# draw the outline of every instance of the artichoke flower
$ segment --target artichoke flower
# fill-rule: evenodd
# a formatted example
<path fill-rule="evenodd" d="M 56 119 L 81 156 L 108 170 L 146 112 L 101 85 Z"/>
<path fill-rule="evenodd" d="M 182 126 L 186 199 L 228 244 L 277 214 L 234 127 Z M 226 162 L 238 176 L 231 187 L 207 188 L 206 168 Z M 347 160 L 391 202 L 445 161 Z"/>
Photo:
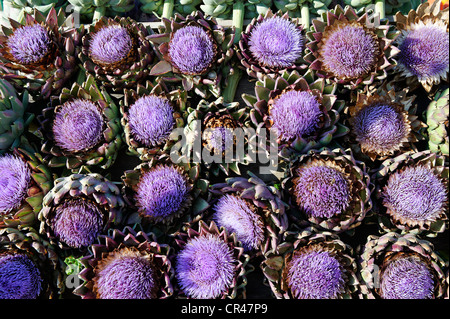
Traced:
<path fill-rule="evenodd" d="M 395 232 L 390 232 L 380 236 L 369 235 L 365 244 L 359 248 L 358 273 L 361 284 L 360 292 L 363 298 L 372 299 L 437 299 L 443 298 L 447 289 L 447 285 L 444 270 L 448 265 L 434 250 L 432 243 L 418 238 L 412 233 L 401 235 Z"/>
<path fill-rule="evenodd" d="M 175 236 L 176 247 L 175 274 L 177 280 L 176 295 L 183 298 L 200 299 L 226 299 L 245 298 L 247 281 L 246 276 L 250 269 L 248 264 L 250 257 L 244 251 L 244 249 L 236 239 L 234 234 L 229 235 L 226 229 L 222 228 L 219 229 L 213 221 L 208 223 L 201 220 L 194 225 L 190 225 L 185 232 L 178 232 Z"/>
<path fill-rule="evenodd" d="M 120 121 L 120 114 L 119 109 L 108 93 L 104 89 L 100 89 L 95 82 L 94 77 L 89 75 L 83 84 L 74 83 L 71 88 L 64 88 L 58 97 L 53 97 L 48 108 L 42 109 L 42 114 L 38 116 L 40 127 L 38 132 L 43 141 L 41 151 L 47 155 L 49 167 L 65 167 L 71 170 L 75 170 L 82 166 L 98 166 L 105 170 L 114 163 L 122 144 L 121 136 L 122 132 Z"/>
<path fill-rule="evenodd" d="M 110 228 L 123 222 L 125 204 L 119 188 L 113 183 L 99 174 L 91 173 L 87 174 L 74 174 L 64 177 L 57 178 L 54 182 L 54 186 L 45 196 L 38 217 L 40 221 L 40 234 L 46 234 L 50 241 L 64 250 L 72 249 L 83 251 L 95 241 L 98 236 L 105 233 Z"/>
<path fill-rule="evenodd" d="M 270 130 L 274 130 L 278 137 L 277 141 L 281 156 L 287 158 L 293 153 L 305 153 L 309 150 L 323 147 L 332 143 L 339 137 L 346 135 L 350 130 L 339 122 L 340 114 L 344 107 L 344 101 L 338 100 L 335 94 L 337 84 L 327 84 L 324 79 L 318 79 L 312 71 L 308 70 L 302 77 L 297 71 L 290 72 L 284 71 L 277 80 L 267 77 L 255 83 L 255 96 L 247 94 L 242 95 L 244 102 L 252 108 L 252 120 L 256 126 L 262 123 Z"/>
<path fill-rule="evenodd" d="M 82 39 L 82 47 L 79 57 L 88 73 L 95 77 L 95 79 L 109 90 L 122 93 L 124 88 L 132 88 L 147 78 L 153 61 L 154 55 L 152 47 L 146 37 L 151 31 L 141 24 L 129 18 L 120 17 L 110 18 L 103 17 L 94 24 L 90 25 L 86 33 Z"/>
<path fill-rule="evenodd" d="M 170 84 L 178 85 L 181 81 L 184 90 L 193 92 L 203 98 L 208 98 L 212 95 L 216 97 L 221 96 L 224 83 L 224 77 L 228 76 L 230 69 L 226 67 L 234 53 L 233 49 L 234 29 L 221 27 L 214 18 L 204 16 L 201 12 L 197 11 L 184 17 L 178 14 L 172 19 L 162 18 L 164 25 L 159 28 L 159 32 L 146 37 L 155 45 L 156 53 L 160 61 L 152 67 L 150 74 Z"/>
<path fill-rule="evenodd" d="M 379 216 L 379 226 L 386 232 L 398 230 L 435 238 L 440 233 L 444 232 L 448 225 L 448 181 L 449 175 L 448 158 L 427 150 L 420 152 L 409 152 L 384 161 L 373 176 L 376 186 L 376 198 L 383 204 L 376 208 Z"/>
<path fill-rule="evenodd" d="M 447 131 L 449 123 L 448 119 L 449 115 L 449 88 L 447 88 L 437 91 L 434 97 L 434 100 L 430 102 L 427 108 L 425 116 L 426 118 L 428 143 L 429 149 L 434 152 L 443 154 L 449 156 L 449 139 Z"/>
<path fill-rule="evenodd" d="M 130 11 L 135 7 L 135 0 L 73 0 L 67 0 L 73 7 L 75 12 L 81 15 L 82 18 L 85 18 L 88 23 L 96 22 L 105 16 L 121 16 Z"/>
<path fill-rule="evenodd" d="M 46 100 L 52 95 L 57 95 L 78 71 L 77 53 L 79 44 L 81 40 L 81 34 L 74 27 L 73 15 L 66 18 L 63 9 L 60 9 L 58 15 L 53 7 L 46 17 L 36 10 L 34 15 L 26 15 L 26 21 L 23 25 L 11 19 L 11 28 L 3 27 L 4 35 L 0 36 L 0 76 L 14 85 L 18 91 L 28 90 L 35 100 Z"/>
<path fill-rule="evenodd" d="M 34 118 L 34 114 L 27 112 L 28 106 L 28 92 L 25 91 L 20 100 L 15 89 L 10 83 L 3 79 L 0 79 L 0 154 L 1 154 L 8 150 L 12 150 L 20 145 L 24 140 L 24 132 Z"/>
<path fill-rule="evenodd" d="M 0 20 L 1 24 L 7 25 L 9 22 L 8 17 L 14 17 L 19 23 L 24 24 L 25 22 L 26 14 L 32 14 L 35 9 L 39 11 L 44 15 L 48 14 L 51 9 L 54 8 L 58 10 L 66 5 L 66 1 L 62 0 L 2 0 L 3 12 L 3 21 Z M 2 16 L 2 12 L 0 12 L 0 17 Z"/>
<path fill-rule="evenodd" d="M 339 148 L 332 150 L 325 149 L 321 150 L 312 150 L 291 160 L 288 176 L 283 180 L 281 185 L 289 199 L 289 203 L 292 209 L 289 215 L 295 224 L 302 225 L 302 220 L 306 220 L 317 228 L 339 233 L 352 230 L 361 224 L 372 207 L 371 193 L 373 188 L 364 162 L 355 160 L 350 149 L 345 151 Z"/>
<path fill-rule="evenodd" d="M 299 230 L 285 232 L 283 241 L 266 253 L 260 266 L 266 278 L 273 293 L 277 299 L 343 299 L 356 298 L 358 291 L 357 266 L 353 250 L 350 246 L 341 241 L 338 235 L 325 231 L 319 231 L 313 227 L 309 227 Z"/>
<path fill-rule="evenodd" d="M 0 179 L 2 187 L 0 190 L 0 228 L 5 228 L 9 227 L 13 228 L 31 226 L 38 221 L 38 215 L 42 207 L 43 198 L 53 186 L 53 178 L 52 174 L 44 163 L 42 156 L 39 153 L 23 149 L 15 148 L 12 154 L 0 155 L 0 167 L 1 175 Z"/>
<path fill-rule="evenodd" d="M 398 55 L 398 63 L 395 69 L 399 79 L 405 79 L 407 87 L 414 87 L 417 83 L 422 86 L 429 93 L 434 86 L 444 81 L 448 82 L 449 64 L 449 9 L 440 10 L 439 5 L 440 1 L 436 1 L 431 5 L 426 1 L 415 10 L 410 11 L 406 17 L 400 11 L 395 15 L 396 27 L 402 33 L 396 40 L 396 44 L 400 51 Z"/>
<path fill-rule="evenodd" d="M 60 298 L 65 288 L 63 278 L 63 265 L 57 253 L 56 247 L 30 227 L 24 227 L 19 230 L 12 228 L 4 228 L 0 229 L 0 299 L 55 299 Z"/>
<path fill-rule="evenodd" d="M 171 264 L 172 249 L 167 245 L 156 242 L 153 234 L 144 232 L 127 226 L 122 230 L 110 229 L 107 234 L 98 237 L 98 242 L 89 246 L 89 254 L 79 260 L 85 268 L 79 273 L 79 277 L 85 282 L 74 290 L 74 294 L 80 296 L 84 299 L 166 299 L 173 295 L 172 281 L 174 276 L 174 270 Z"/>
<path fill-rule="evenodd" d="M 313 21 L 311 29 L 306 35 L 308 39 L 306 54 L 304 59 L 310 64 L 310 69 L 317 71 L 317 75 L 352 89 L 372 84 L 376 80 L 384 80 L 387 76 L 387 72 L 397 63 L 392 59 L 400 52 L 393 44 L 394 39 L 398 36 L 399 31 L 390 31 L 389 21 L 387 19 L 370 21 L 367 12 L 359 16 L 352 7 L 348 6 L 344 9 L 338 5 L 333 9 L 331 9 L 319 19 Z"/>

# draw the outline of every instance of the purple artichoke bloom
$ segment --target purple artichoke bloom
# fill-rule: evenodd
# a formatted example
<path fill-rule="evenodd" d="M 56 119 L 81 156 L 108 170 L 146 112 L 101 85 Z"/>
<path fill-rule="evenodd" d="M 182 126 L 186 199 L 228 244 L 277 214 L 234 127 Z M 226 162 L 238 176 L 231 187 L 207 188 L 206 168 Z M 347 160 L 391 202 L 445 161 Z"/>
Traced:
<path fill-rule="evenodd" d="M 344 272 L 337 258 L 330 253 L 331 252 L 312 249 L 312 250 L 301 251 L 294 253 L 291 260 L 286 264 L 286 277 L 288 285 L 293 296 L 299 299 L 333 299 L 338 297 L 344 290 Z"/>
<path fill-rule="evenodd" d="M 441 211 L 443 211 L 447 198 L 447 192 L 446 187 L 442 181 L 435 175 L 431 169 L 425 166 L 410 166 L 401 171 L 392 174 L 382 192 L 383 204 L 386 207 L 399 218 L 417 221 L 432 221 L 439 217 Z"/>
<path fill-rule="evenodd" d="M 435 284 L 432 273 L 430 271 L 426 263 L 416 256 L 408 256 L 406 257 L 396 258 L 388 263 L 381 275 L 380 284 L 380 296 L 384 299 L 428 299 L 433 297 Z"/>
<path fill-rule="evenodd" d="M 119 25 L 111 25 L 101 28 L 99 31 L 92 35 L 90 42 L 89 51 L 91 58 L 96 62 L 100 64 L 113 64 L 121 61 L 127 57 L 133 46 L 133 41 L 127 29 Z"/>
<path fill-rule="evenodd" d="M 283 140 L 287 141 L 299 137 L 305 137 L 311 134 L 316 130 L 323 115 L 320 104 L 314 95 L 308 92 L 291 90 L 280 95 L 270 107 L 270 118 L 273 122 L 272 127 Z"/>
<path fill-rule="evenodd" d="M 351 193 L 349 184 L 343 173 L 333 167 L 320 165 L 318 166 L 311 166 L 298 169 L 298 177 L 294 179 L 294 195 L 299 206 L 308 216 L 319 218 L 330 218 L 343 212 L 348 208 L 351 200 Z"/>
<path fill-rule="evenodd" d="M 172 130 L 175 123 L 173 115 L 174 111 L 170 103 L 167 99 L 152 95 L 140 97 L 130 108 L 128 112 L 128 119 L 130 127 L 130 133 L 137 141 L 148 147 L 158 145 L 167 140 Z"/>
<path fill-rule="evenodd" d="M 236 196 L 226 194 L 220 198 L 214 207 L 214 212 L 213 219 L 216 223 L 218 227 L 225 227 L 229 233 L 235 233 L 237 240 L 241 242 L 246 252 L 247 251 L 257 249 L 264 239 L 264 225 L 262 220 L 255 210 L 255 208 L 250 206 L 246 201 Z"/>
<path fill-rule="evenodd" d="M 31 179 L 31 172 L 27 164 L 21 159 L 15 156 L 7 154 L 0 157 L 0 214 L 8 213 L 12 210 L 19 207 L 21 203 L 27 194 L 27 192 Z"/>
<path fill-rule="evenodd" d="M 50 220 L 52 230 L 55 236 L 62 242 L 73 248 L 82 248 L 92 244 L 101 232 L 104 224 L 104 215 L 102 212 L 96 205 L 89 201 L 81 198 L 77 198 L 68 200 L 56 207 L 54 216 Z"/>
<path fill-rule="evenodd" d="M 23 254 L 5 254 L 0 256 L 0 299 L 36 299 L 40 294 L 42 286 L 42 280 L 40 272 L 35 263 L 27 256 Z"/>
<path fill-rule="evenodd" d="M 294 23 L 284 18 L 278 16 L 274 16 L 264 20 L 256 25 L 250 34 L 249 43 L 249 48 L 255 59 L 263 66 L 285 68 L 292 66 L 302 55 L 304 47 L 304 43 L 301 31 Z"/>
<path fill-rule="evenodd" d="M 145 257 L 137 251 L 128 248 L 124 248 L 113 253 L 113 257 L 108 257 L 107 261 L 101 264 L 96 274 L 96 289 L 101 299 L 151 299 L 155 297 L 156 282 L 154 276 L 154 270 L 150 256 Z"/>
<path fill-rule="evenodd" d="M 216 127 L 212 128 L 208 128 L 208 132 L 206 130 L 204 139 L 206 140 L 207 146 L 211 150 L 217 150 L 220 152 L 224 152 L 227 148 L 227 144 L 233 145 L 234 137 L 233 133 L 233 129 L 224 127 Z"/>
<path fill-rule="evenodd" d="M 210 299 L 217 298 L 231 286 L 234 276 L 236 260 L 233 256 L 233 252 L 224 240 L 217 236 L 210 235 L 200 236 L 189 240 L 183 249 L 178 253 L 176 263 L 176 275 L 180 286 L 184 293 L 189 297 L 199 299 Z"/>
<path fill-rule="evenodd" d="M 51 39 L 46 28 L 39 24 L 34 24 L 21 27 L 15 30 L 13 34 L 8 37 L 7 45 L 11 54 L 18 63 L 23 64 L 29 64 L 38 62 L 49 53 L 52 43 Z"/>
<path fill-rule="evenodd" d="M 210 36 L 203 28 L 196 26 L 185 26 L 175 32 L 169 44 L 169 55 L 172 63 L 181 73 L 191 75 L 201 74 L 209 68 L 213 62 L 216 52 L 214 43 Z"/>
<path fill-rule="evenodd" d="M 52 130 L 55 142 L 61 148 L 68 151 L 75 152 L 87 150 L 99 143 L 102 138 L 104 122 L 102 112 L 96 104 L 88 100 L 81 99 L 77 99 L 63 104 L 55 113 Z"/>

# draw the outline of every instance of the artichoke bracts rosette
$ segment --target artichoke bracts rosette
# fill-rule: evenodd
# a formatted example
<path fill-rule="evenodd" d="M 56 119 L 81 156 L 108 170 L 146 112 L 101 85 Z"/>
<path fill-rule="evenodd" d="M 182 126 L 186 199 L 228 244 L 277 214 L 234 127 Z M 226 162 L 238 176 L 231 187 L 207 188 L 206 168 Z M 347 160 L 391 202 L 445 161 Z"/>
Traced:
<path fill-rule="evenodd" d="M 372 235 L 368 236 L 366 244 L 359 247 L 358 275 L 361 285 L 361 298 L 374 299 L 442 299 L 447 289 L 445 270 L 449 265 L 434 250 L 432 243 L 418 238 L 412 233 L 401 235 L 395 232 L 389 232 L 379 237 Z"/>
<path fill-rule="evenodd" d="M 42 156 L 38 153 L 23 149 L 15 148 L 12 154 L 8 154 L 0 155 L 0 185 L 3 185 L 0 189 L 0 228 L 14 228 L 34 225 L 38 220 L 38 215 L 41 209 L 43 198 L 53 186 L 53 175 L 45 164 Z"/>
<path fill-rule="evenodd" d="M 79 277 L 84 280 L 83 284 L 75 289 L 74 293 L 84 299 L 165 299 L 171 297 L 174 291 L 172 284 L 174 274 L 174 270 L 171 263 L 172 249 L 167 245 L 156 242 L 153 234 L 127 227 L 122 230 L 110 229 L 107 234 L 99 236 L 97 242 L 89 247 L 89 254 L 79 260 L 85 268 L 79 273 Z"/>
<path fill-rule="evenodd" d="M 260 266 L 276 299 L 343 299 L 356 298 L 358 294 L 359 284 L 357 277 L 357 265 L 352 248 L 340 240 L 338 235 L 325 231 L 320 231 L 312 227 L 285 232 L 282 242 L 275 246 L 265 254 L 265 258 Z"/>
<path fill-rule="evenodd" d="M 138 84 L 136 89 L 124 89 L 124 98 L 120 102 L 120 110 L 122 115 L 121 122 L 124 133 L 124 139 L 128 147 L 128 154 L 137 156 L 143 161 L 149 160 L 153 157 L 158 157 L 164 154 L 169 154 L 172 147 L 176 142 L 178 137 L 172 136 L 173 130 L 177 128 L 184 128 L 185 124 L 183 116 L 187 106 L 187 92 L 179 89 L 170 92 L 163 82 L 153 85 L 149 80 L 144 85 Z"/>
<path fill-rule="evenodd" d="M 117 16 L 121 16 L 126 13 L 132 10 L 135 6 L 135 0 L 104 0 L 100 1 L 96 0 L 67 0 L 73 7 L 74 12 L 76 12 L 81 15 L 82 20 L 86 20 L 87 24 L 94 22 L 94 23 L 104 16 L 112 17 Z"/>
<path fill-rule="evenodd" d="M 0 229 L 0 299 L 53 299 L 60 298 L 65 288 L 63 278 L 63 263 L 60 259 L 57 253 L 57 248 L 46 239 L 38 234 L 37 231 L 29 227 L 24 227 L 19 230 L 12 228 L 6 228 Z"/>
<path fill-rule="evenodd" d="M 305 219 L 316 228 L 338 233 L 351 230 L 360 225 L 372 207 L 371 193 L 373 188 L 365 164 L 355 159 L 350 149 L 345 150 L 339 149 L 329 150 L 325 148 L 321 151 L 317 150 L 311 150 L 306 154 L 300 155 L 292 159 L 287 174 L 281 185 L 284 190 L 291 208 L 288 214 L 294 224 L 301 225 Z"/>
<path fill-rule="evenodd" d="M 135 87 L 137 83 L 144 81 L 148 77 L 154 58 L 154 53 L 151 45 L 146 38 L 151 32 L 151 30 L 130 18 L 121 17 L 109 18 L 103 17 L 94 24 L 90 25 L 82 39 L 82 47 L 79 57 L 83 64 L 84 69 L 108 90 L 122 93 L 123 88 L 130 88 Z"/>
<path fill-rule="evenodd" d="M 42 208 L 38 216 L 40 222 L 40 233 L 46 234 L 50 241 L 65 250 L 72 249 L 76 251 L 83 251 L 94 242 L 99 235 L 106 233 L 108 229 L 123 222 L 125 213 L 125 205 L 119 187 L 99 174 L 91 173 L 89 174 L 73 174 L 69 176 L 57 178 L 54 182 L 54 186 L 46 195 L 43 200 Z"/>
<path fill-rule="evenodd" d="M 302 18 L 302 24 L 308 28 L 309 28 L 309 21 L 311 18 L 315 18 L 328 10 L 328 7 L 332 4 L 333 0 L 273 0 L 274 4 L 277 9 L 282 11 L 283 13 L 288 12 L 289 16 L 293 18 Z"/>
<path fill-rule="evenodd" d="M 18 91 L 27 90 L 36 100 L 47 99 L 52 95 L 59 94 L 64 86 L 71 80 L 78 70 L 77 56 L 78 52 L 78 46 L 81 41 L 81 33 L 74 26 L 73 16 L 66 17 L 62 8 L 58 14 L 53 7 L 45 18 L 38 10 L 32 15 L 27 14 L 25 24 L 21 24 L 11 19 L 11 28 L 3 27 L 4 35 L 0 36 L 0 76 L 14 85 Z"/>
<path fill-rule="evenodd" d="M 41 12 L 42 14 L 47 15 L 49 11 L 53 8 L 58 10 L 66 5 L 67 1 L 63 0 L 2 0 L 0 7 L 0 24 L 8 26 L 10 17 L 14 17 L 17 22 L 21 23 L 25 23 L 26 14 L 32 14 L 35 9 Z"/>
<path fill-rule="evenodd" d="M 244 249 L 237 240 L 235 234 L 229 234 L 225 228 L 218 228 L 214 221 L 206 222 L 199 220 L 198 223 L 192 224 L 184 231 L 180 231 L 175 234 L 176 252 L 175 265 L 175 275 L 177 284 L 176 288 L 176 294 L 179 298 L 202 299 L 227 299 L 246 298 L 247 273 L 252 270 L 249 264 L 250 256 L 244 252 Z"/>
<path fill-rule="evenodd" d="M 182 84 L 184 90 L 193 92 L 203 98 L 209 98 L 211 95 L 217 97 L 221 96 L 225 82 L 225 78 L 230 72 L 229 62 L 233 55 L 234 28 L 225 28 L 219 25 L 213 17 L 204 17 L 201 12 L 197 11 L 184 17 L 176 13 L 172 19 L 162 18 L 163 25 L 159 28 L 158 33 L 146 37 L 155 47 L 156 54 L 160 61 L 152 67 L 150 75 L 154 76 L 174 85 Z"/>
<path fill-rule="evenodd" d="M 119 108 L 104 88 L 99 88 L 95 82 L 94 77 L 89 75 L 83 84 L 74 83 L 71 88 L 64 88 L 58 97 L 53 97 L 48 107 L 42 110 L 42 114 L 37 117 L 40 124 L 38 135 L 43 139 L 42 152 L 46 154 L 50 167 L 65 167 L 71 170 L 75 170 L 81 166 L 95 166 L 107 170 L 114 162 L 122 145 L 120 117 Z"/>
<path fill-rule="evenodd" d="M 375 209 L 378 213 L 380 227 L 386 232 L 400 230 L 404 232 L 419 234 L 423 236 L 434 237 L 448 229 L 448 198 L 449 176 L 448 157 L 436 154 L 428 150 L 419 152 L 409 152 L 387 160 L 382 163 L 372 178 L 376 186 L 376 197 L 381 204 Z"/>
<path fill-rule="evenodd" d="M 199 8 L 208 16 L 212 16 L 218 19 L 227 19 L 232 20 L 237 13 L 246 19 L 252 19 L 256 17 L 261 14 L 265 14 L 271 8 L 273 0 L 252 0 L 248 1 L 238 0 L 203 0 Z M 242 12 L 236 13 L 236 10 L 240 10 L 238 6 L 235 5 L 240 2 L 242 2 Z M 237 29 L 238 31 L 238 26 L 234 25 Z"/>
<path fill-rule="evenodd" d="M 317 72 L 318 76 L 323 77 L 332 82 L 347 86 L 351 89 L 372 84 L 375 80 L 384 80 L 387 76 L 387 72 L 397 64 L 394 58 L 400 50 L 394 46 L 393 42 L 400 32 L 391 30 L 388 19 L 369 19 L 368 13 L 358 15 L 352 7 L 348 6 L 344 9 L 339 5 L 330 10 L 319 19 L 313 20 L 311 30 L 306 35 L 308 40 L 305 60 L 310 64 L 309 68 Z"/>
<path fill-rule="evenodd" d="M 449 138 L 448 134 L 450 106 L 449 103 L 449 86 L 446 87 L 437 91 L 433 99 L 428 106 L 424 116 L 427 126 L 426 131 L 426 135 L 428 139 L 428 146 L 431 151 L 449 156 L 450 155 L 449 146 Z"/>

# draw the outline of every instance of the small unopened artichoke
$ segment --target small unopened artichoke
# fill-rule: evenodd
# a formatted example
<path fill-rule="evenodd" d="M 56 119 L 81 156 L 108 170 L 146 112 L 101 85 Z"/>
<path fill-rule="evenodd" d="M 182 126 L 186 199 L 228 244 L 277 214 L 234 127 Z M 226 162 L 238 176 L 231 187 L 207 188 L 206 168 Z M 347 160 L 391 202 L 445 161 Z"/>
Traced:
<path fill-rule="evenodd" d="M 437 91 L 433 99 L 428 106 L 425 114 L 425 118 L 427 126 L 427 130 L 426 135 L 428 139 L 428 146 L 431 151 L 449 156 L 450 155 L 449 148 L 449 138 L 447 130 L 449 125 L 449 87 Z"/>

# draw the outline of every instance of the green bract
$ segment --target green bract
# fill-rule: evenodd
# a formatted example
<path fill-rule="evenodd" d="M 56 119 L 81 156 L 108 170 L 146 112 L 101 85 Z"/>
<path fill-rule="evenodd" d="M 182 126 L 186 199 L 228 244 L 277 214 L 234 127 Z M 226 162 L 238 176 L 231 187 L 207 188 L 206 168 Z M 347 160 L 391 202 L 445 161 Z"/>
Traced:
<path fill-rule="evenodd" d="M 73 7 L 75 12 L 79 13 L 84 18 L 89 22 L 95 22 L 104 16 L 111 16 L 122 15 L 127 12 L 133 9 L 135 5 L 133 0 L 67 0 Z"/>
<path fill-rule="evenodd" d="M 430 150 L 437 153 L 441 153 L 448 156 L 449 154 L 449 139 L 447 131 L 449 123 L 448 116 L 449 118 L 449 88 L 447 87 L 436 92 L 433 101 L 431 101 L 426 110 L 425 117 L 427 128 L 428 145 Z"/>

